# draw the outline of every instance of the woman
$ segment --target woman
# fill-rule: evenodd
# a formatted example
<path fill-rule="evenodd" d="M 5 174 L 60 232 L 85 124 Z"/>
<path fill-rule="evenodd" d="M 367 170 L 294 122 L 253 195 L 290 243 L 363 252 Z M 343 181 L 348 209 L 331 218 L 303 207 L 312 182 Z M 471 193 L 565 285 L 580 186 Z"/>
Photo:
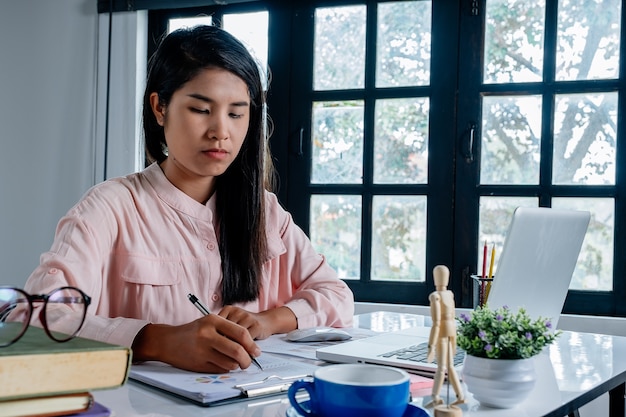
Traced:
<path fill-rule="evenodd" d="M 300 328 L 316 326 L 350 326 L 354 309 L 352 292 L 312 247 L 308 239 L 265 187 L 268 176 L 264 110 L 265 98 L 257 64 L 243 45 L 226 32 L 210 25 L 174 31 L 164 38 L 150 61 L 144 99 L 143 120 L 147 152 L 153 163 L 141 172 L 97 184 L 60 220 L 51 250 L 42 255 L 40 265 L 29 277 L 25 289 L 32 293 L 44 293 L 61 286 L 72 285 L 89 294 L 93 300 L 80 336 L 133 347 L 134 361 L 159 360 L 180 368 L 202 372 L 221 372 L 248 367 L 260 351 L 254 340 Z M 186 299 L 193 292 L 214 314 L 204 316 Z"/>

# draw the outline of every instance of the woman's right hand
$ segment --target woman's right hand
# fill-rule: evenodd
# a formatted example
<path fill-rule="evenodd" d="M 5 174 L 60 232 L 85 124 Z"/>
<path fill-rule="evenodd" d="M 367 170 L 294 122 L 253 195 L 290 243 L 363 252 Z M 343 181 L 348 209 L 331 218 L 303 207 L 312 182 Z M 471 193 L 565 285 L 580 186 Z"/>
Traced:
<path fill-rule="evenodd" d="M 138 333 L 132 345 L 134 361 L 143 361 L 154 360 L 164 362 L 178 368 L 197 372 L 216 373 L 223 373 L 240 368 L 245 369 L 251 365 L 250 354 L 254 357 L 259 356 L 261 352 L 246 328 L 215 314 L 211 314 L 186 324 L 175 326 L 156 324 L 148 324 Z"/>

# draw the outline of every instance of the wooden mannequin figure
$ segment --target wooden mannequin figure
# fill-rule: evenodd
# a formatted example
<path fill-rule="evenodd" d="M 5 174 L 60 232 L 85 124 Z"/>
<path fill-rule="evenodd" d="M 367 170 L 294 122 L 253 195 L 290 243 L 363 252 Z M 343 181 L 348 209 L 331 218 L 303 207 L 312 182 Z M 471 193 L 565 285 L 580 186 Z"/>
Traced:
<path fill-rule="evenodd" d="M 463 390 L 454 366 L 453 358 L 456 353 L 456 327 L 454 294 L 447 287 L 449 280 L 449 269 L 442 265 L 437 265 L 433 270 L 434 281 L 436 290 L 429 295 L 431 317 L 433 322 L 429 339 L 427 361 L 432 362 L 436 355 L 437 370 L 435 374 L 431 402 L 426 406 L 435 406 L 435 416 L 461 416 L 461 410 L 454 406 L 465 402 Z M 447 372 L 448 380 L 454 391 L 457 399 L 451 404 L 444 405 L 439 394 Z"/>

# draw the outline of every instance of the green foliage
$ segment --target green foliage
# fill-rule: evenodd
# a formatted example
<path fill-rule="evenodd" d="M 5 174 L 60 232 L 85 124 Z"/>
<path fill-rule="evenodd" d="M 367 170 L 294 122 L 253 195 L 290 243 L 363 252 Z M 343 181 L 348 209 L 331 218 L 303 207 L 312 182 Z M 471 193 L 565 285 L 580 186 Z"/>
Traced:
<path fill-rule="evenodd" d="M 479 307 L 468 315 L 462 313 L 457 320 L 459 324 L 457 331 L 457 345 L 472 356 L 496 359 L 522 359 L 529 358 L 541 352 L 544 347 L 550 344 L 560 335 L 562 331 L 552 331 L 550 320 L 542 317 L 533 320 L 522 307 L 515 313 L 505 306 L 492 311 L 487 306 Z"/>

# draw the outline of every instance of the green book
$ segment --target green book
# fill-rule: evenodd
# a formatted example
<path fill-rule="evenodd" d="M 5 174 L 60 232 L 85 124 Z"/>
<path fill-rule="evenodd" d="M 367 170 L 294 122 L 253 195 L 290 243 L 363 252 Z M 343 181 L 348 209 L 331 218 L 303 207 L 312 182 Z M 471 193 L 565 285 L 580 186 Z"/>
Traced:
<path fill-rule="evenodd" d="M 43 329 L 35 326 L 30 326 L 20 340 L 9 346 L 0 348 L 0 401 L 17 398 L 66 394 L 113 388 L 123 385 L 127 379 L 132 357 L 130 348 L 79 337 L 60 343 L 50 339 Z"/>

